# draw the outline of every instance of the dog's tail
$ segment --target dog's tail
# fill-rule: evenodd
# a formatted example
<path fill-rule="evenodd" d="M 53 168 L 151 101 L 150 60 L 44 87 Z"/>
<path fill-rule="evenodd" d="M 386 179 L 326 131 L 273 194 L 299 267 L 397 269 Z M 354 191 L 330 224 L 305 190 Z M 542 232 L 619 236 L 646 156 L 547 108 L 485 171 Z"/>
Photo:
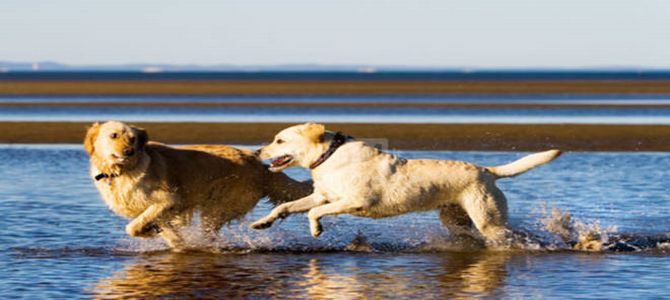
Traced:
<path fill-rule="evenodd" d="M 275 173 L 266 170 L 265 192 L 270 202 L 275 206 L 282 203 L 300 199 L 311 194 L 313 191 L 312 181 L 310 180 L 302 182 L 294 180 L 282 172 Z"/>
<path fill-rule="evenodd" d="M 561 155 L 561 151 L 555 149 L 529 155 L 522 158 L 511 163 L 499 166 L 491 167 L 486 167 L 487 170 L 499 178 L 512 177 L 519 175 L 531 169 L 549 162 Z"/>

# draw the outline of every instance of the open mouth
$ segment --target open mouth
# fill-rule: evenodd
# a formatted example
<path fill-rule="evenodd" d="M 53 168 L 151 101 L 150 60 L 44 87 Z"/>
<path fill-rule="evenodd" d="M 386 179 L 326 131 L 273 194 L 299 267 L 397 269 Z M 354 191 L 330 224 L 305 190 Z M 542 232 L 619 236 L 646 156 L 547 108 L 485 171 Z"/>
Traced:
<path fill-rule="evenodd" d="M 128 157 L 118 155 L 114 154 L 111 155 L 114 160 L 115 163 L 117 164 L 121 164 L 125 163 L 128 159 Z"/>
<path fill-rule="evenodd" d="M 291 155 L 285 155 L 281 156 L 272 160 L 271 165 L 270 167 L 274 169 L 282 168 L 292 162 L 293 158 Z"/>

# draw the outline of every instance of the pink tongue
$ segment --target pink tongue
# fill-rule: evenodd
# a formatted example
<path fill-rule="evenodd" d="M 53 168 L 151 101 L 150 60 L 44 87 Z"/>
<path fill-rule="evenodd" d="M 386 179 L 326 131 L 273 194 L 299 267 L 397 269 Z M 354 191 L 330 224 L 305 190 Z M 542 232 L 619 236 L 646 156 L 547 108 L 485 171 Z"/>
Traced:
<path fill-rule="evenodd" d="M 274 167 L 278 167 L 284 165 L 290 160 L 291 160 L 291 157 L 287 155 L 285 155 L 272 161 L 271 165 Z"/>
<path fill-rule="evenodd" d="M 285 157 L 281 157 L 275 160 L 270 164 L 273 166 L 279 166 L 286 162 L 287 158 L 287 157 L 283 156 Z"/>

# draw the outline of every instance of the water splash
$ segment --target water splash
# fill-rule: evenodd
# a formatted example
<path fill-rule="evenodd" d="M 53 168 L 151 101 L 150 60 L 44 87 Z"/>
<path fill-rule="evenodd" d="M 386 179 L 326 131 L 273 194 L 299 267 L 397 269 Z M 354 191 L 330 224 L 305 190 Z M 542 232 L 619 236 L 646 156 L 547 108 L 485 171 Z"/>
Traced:
<path fill-rule="evenodd" d="M 585 251 L 602 251 L 606 245 L 610 242 L 610 237 L 617 233 L 617 226 L 602 227 L 598 221 L 589 222 L 585 222 L 574 220 L 571 214 L 568 210 L 564 210 L 554 207 L 548 215 L 540 220 L 543 225 L 545 230 L 556 235 L 563 243 L 574 250 Z"/>
<path fill-rule="evenodd" d="M 377 250 L 370 244 L 365 236 L 359 231 L 354 238 L 345 248 L 346 251 L 357 252 L 376 252 Z"/>
<path fill-rule="evenodd" d="M 589 221 L 587 222 L 574 219 L 568 210 L 564 210 L 554 207 L 545 217 L 540 220 L 547 232 L 555 235 L 564 245 L 563 249 L 570 250 L 592 252 L 634 252 L 649 251 L 666 253 L 670 248 L 670 233 L 656 234 L 630 233 L 623 233 L 619 232 L 617 226 L 602 226 L 598 220 Z"/>
<path fill-rule="evenodd" d="M 324 220 L 324 225 L 330 229 L 319 239 L 313 239 L 298 218 L 264 231 L 249 230 L 249 221 L 239 220 L 222 229 L 218 238 L 214 239 L 203 234 L 197 222 L 181 230 L 191 252 L 224 253 L 287 253 L 350 252 L 403 253 L 444 252 L 465 252 L 486 250 L 505 251 L 561 251 L 620 252 L 659 251 L 665 253 L 670 251 L 670 234 L 645 234 L 619 233 L 616 226 L 601 226 L 598 220 L 576 220 L 569 211 L 554 207 L 549 209 L 546 205 L 542 205 L 531 218 L 536 223 L 519 225 L 508 233 L 509 239 L 502 243 L 486 244 L 473 233 L 473 238 L 455 237 L 440 225 L 426 222 L 427 218 L 413 218 L 408 222 L 400 224 L 395 220 L 362 220 L 360 224 L 348 224 L 340 219 Z M 142 253 L 157 253 L 171 251 L 161 238 L 137 239 L 123 236 L 114 247 L 95 249 L 84 248 L 28 249 L 18 249 L 16 254 L 33 257 L 66 256 L 73 252 L 82 255 L 132 255 Z M 376 222 L 385 222 L 384 227 L 378 227 Z"/>

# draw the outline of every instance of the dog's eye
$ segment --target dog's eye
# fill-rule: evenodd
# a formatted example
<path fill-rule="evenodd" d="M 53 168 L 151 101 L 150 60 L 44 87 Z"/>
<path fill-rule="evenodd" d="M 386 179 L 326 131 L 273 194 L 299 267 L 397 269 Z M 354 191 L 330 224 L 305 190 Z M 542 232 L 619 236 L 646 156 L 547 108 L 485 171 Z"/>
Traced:
<path fill-rule="evenodd" d="M 279 139 L 275 142 L 278 144 L 281 144 L 285 142 L 283 141 L 285 140 Z"/>
<path fill-rule="evenodd" d="M 118 134 L 116 133 L 112 133 L 110 136 L 111 139 L 115 139 L 118 138 Z"/>

